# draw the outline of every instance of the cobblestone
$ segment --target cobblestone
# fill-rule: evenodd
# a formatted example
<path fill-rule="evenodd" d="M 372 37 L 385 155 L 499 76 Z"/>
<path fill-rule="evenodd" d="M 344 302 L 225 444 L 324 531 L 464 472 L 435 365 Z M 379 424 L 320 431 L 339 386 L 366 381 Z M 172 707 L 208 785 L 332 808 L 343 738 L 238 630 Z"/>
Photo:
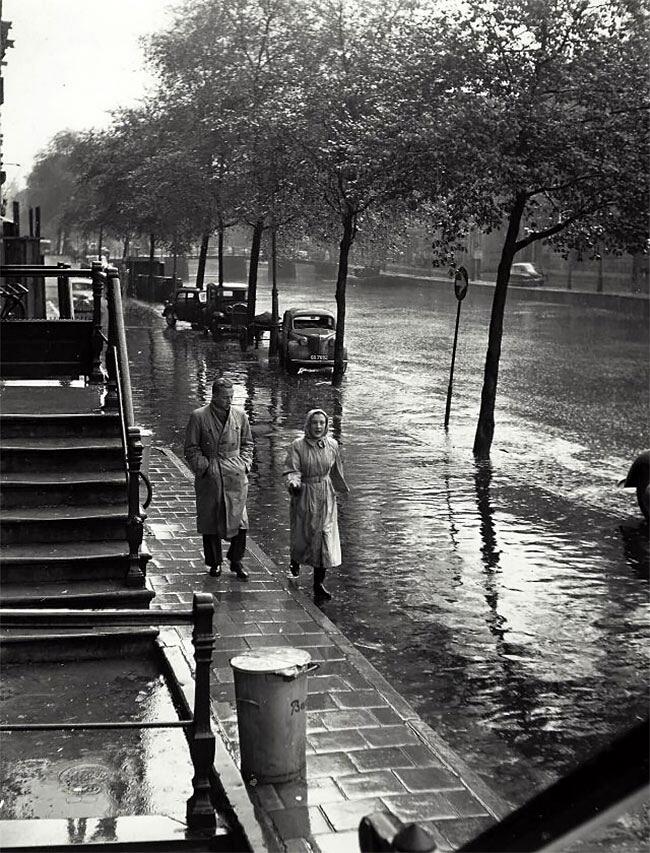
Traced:
<path fill-rule="evenodd" d="M 213 660 L 211 694 L 215 725 L 232 757 L 239 761 L 238 731 L 232 669 L 228 663 L 235 654 L 254 648 L 284 645 L 307 649 L 319 667 L 308 679 L 306 779 L 279 785 L 261 784 L 247 788 L 252 805 L 276 828 L 278 850 L 330 853 L 353 853 L 358 850 L 357 829 L 361 818 L 376 811 L 389 811 L 404 821 L 419 820 L 432 832 L 440 850 L 449 850 L 478 833 L 487 823 L 507 810 L 476 776 L 469 774 L 459 758 L 455 768 L 450 748 L 438 749 L 440 742 L 406 702 L 309 599 L 278 569 L 249 536 L 246 560 L 251 582 L 243 584 L 226 570 L 218 580 L 209 577 L 203 565 L 200 536 L 196 535 L 193 484 L 186 466 L 166 448 L 153 448 L 149 473 L 155 493 L 146 523 L 146 543 L 152 555 L 147 580 L 156 593 L 152 608 L 187 606 L 194 591 L 211 592 L 215 597 L 215 630 L 217 637 Z M 491 802 L 491 812 L 482 803 Z"/>

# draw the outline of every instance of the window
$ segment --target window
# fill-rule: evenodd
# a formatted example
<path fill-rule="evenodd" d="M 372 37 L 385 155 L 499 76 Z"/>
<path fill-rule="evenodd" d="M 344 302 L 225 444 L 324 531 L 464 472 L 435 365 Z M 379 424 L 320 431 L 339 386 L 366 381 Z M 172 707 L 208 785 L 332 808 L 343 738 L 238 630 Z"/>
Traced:
<path fill-rule="evenodd" d="M 332 317 L 325 315 L 304 315 L 294 318 L 293 328 L 296 329 L 315 328 L 334 329 L 335 325 Z"/>

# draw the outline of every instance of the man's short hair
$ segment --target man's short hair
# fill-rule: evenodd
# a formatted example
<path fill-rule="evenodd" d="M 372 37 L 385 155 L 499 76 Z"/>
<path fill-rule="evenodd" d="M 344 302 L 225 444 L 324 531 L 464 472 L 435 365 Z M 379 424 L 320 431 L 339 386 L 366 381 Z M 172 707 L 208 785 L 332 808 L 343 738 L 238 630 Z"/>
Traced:
<path fill-rule="evenodd" d="M 212 384 L 212 394 L 214 395 L 218 390 L 222 388 L 233 389 L 234 387 L 233 383 L 228 379 L 224 377 L 219 377 L 214 380 Z"/>

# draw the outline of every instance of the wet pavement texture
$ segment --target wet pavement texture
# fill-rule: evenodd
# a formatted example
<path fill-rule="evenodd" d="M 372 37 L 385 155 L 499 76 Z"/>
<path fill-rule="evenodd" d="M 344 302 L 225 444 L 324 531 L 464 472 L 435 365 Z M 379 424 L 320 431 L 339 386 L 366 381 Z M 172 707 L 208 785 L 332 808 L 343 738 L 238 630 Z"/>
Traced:
<path fill-rule="evenodd" d="M 209 399 L 212 377 L 225 372 L 236 381 L 235 401 L 248 410 L 256 442 L 248 506 L 254 540 L 281 566 L 288 562 L 288 500 L 280 479 L 286 447 L 300 433 L 306 410 L 321 406 L 332 415 L 333 435 L 341 441 L 351 494 L 339 503 L 344 565 L 328 578 L 336 598 L 323 610 L 439 734 L 501 795 L 519 803 L 646 713 L 648 663 L 647 530 L 636 511 L 633 493 L 615 488 L 635 455 L 646 445 L 649 376 L 647 329 L 642 317 L 605 310 L 534 302 L 534 293 L 511 290 L 507 309 L 491 465 L 476 466 L 471 451 L 479 403 L 492 291 L 472 287 L 462 307 L 450 430 L 442 428 L 456 305 L 451 287 L 407 284 L 398 288 L 357 283 L 348 287 L 347 341 L 350 365 L 340 390 L 332 388 L 328 373 L 304 373 L 292 378 L 268 363 L 266 348 L 242 354 L 235 342 L 216 343 L 184 324 L 168 330 L 157 306 L 129 303 L 126 319 L 137 420 L 182 457 L 184 427 L 191 410 Z M 280 306 L 334 306 L 333 282 L 280 283 Z M 260 279 L 258 312 L 270 307 L 269 287 Z"/>
<path fill-rule="evenodd" d="M 182 729 L 143 729 L 106 732 L 102 730 L 5 732 L 2 736 L 0 819 L 20 820 L 58 818 L 63 815 L 69 819 L 98 818 L 103 835 L 116 828 L 109 820 L 125 815 L 167 814 L 185 820 L 185 802 L 192 792 L 193 768 Z M 4 724 L 37 723 L 80 723 L 114 721 L 154 722 L 179 719 L 165 679 L 152 661 L 104 658 L 99 660 L 76 660 L 72 662 L 32 661 L 27 668 L 24 664 L 3 664 L 0 716 Z M 70 843 L 80 828 L 73 828 Z"/>

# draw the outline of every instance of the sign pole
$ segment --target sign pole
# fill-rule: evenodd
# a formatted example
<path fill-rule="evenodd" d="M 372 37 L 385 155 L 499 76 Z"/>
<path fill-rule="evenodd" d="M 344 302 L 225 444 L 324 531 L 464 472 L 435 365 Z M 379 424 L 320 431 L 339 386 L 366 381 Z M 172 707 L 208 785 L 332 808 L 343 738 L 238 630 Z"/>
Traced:
<path fill-rule="evenodd" d="M 444 424 L 444 429 L 447 430 L 449 424 L 452 394 L 453 388 L 453 381 L 456 353 L 461 304 L 466 295 L 468 287 L 468 276 L 465 267 L 460 267 L 456 272 L 454 280 L 454 289 L 457 302 L 457 311 L 451 362 L 449 383 L 448 387 L 446 405 Z"/>

